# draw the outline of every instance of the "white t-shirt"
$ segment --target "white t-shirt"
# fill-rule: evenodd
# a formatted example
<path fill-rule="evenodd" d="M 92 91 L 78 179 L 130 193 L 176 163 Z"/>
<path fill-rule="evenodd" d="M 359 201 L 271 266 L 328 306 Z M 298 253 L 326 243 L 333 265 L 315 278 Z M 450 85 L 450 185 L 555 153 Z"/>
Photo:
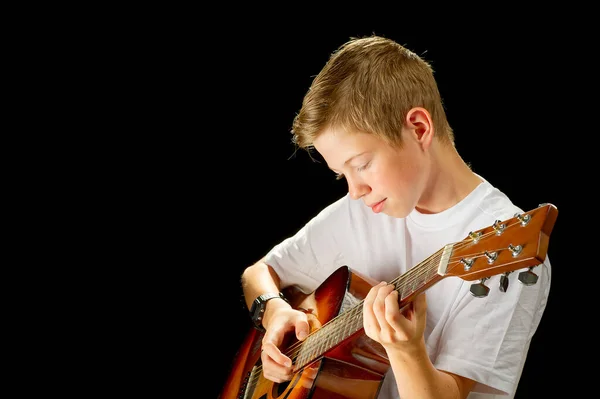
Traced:
<path fill-rule="evenodd" d="M 482 178 L 483 182 L 458 204 L 438 214 L 421 214 L 415 210 L 405 218 L 395 218 L 382 214 L 376 214 L 360 200 L 353 200 L 347 195 L 327 207 L 295 234 L 274 247 L 266 256 L 266 263 L 272 266 L 280 277 L 282 289 L 294 284 L 306 293 L 314 291 L 336 269 L 343 266 L 381 281 L 391 281 L 448 244 L 461 241 L 471 232 L 490 226 L 497 220 L 504 221 L 524 211 L 512 203 L 507 196 Z M 518 270 L 510 274 L 507 292 L 501 292 L 499 288 L 500 275 L 491 277 L 485 283 L 491 289 L 485 298 L 477 298 L 469 292 L 470 285 L 478 281 L 466 281 L 458 277 L 447 277 L 427 289 L 427 320 L 425 338 L 429 355 L 435 367 L 478 381 L 468 399 L 499 398 L 512 398 L 519 380 L 532 337 L 538 326 L 548 298 L 551 276 L 550 262 L 547 257 L 545 262 L 532 270 L 540 277 L 535 285 L 526 286 L 517 281 Z M 391 366 L 380 390 L 379 399 L 399 398 Z"/>

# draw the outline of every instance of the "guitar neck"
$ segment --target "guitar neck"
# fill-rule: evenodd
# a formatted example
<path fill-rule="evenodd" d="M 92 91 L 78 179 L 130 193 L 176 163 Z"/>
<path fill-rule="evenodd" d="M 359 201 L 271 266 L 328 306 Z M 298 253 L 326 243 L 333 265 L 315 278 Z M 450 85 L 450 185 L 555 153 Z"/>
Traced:
<path fill-rule="evenodd" d="M 300 369 L 363 329 L 363 299 L 349 309 L 331 320 L 311 335 L 303 342 L 295 363 L 295 369 Z M 449 262 L 454 244 L 450 244 L 435 253 L 425 260 L 413 267 L 408 271 L 390 282 L 399 294 L 399 304 L 401 308 L 411 302 L 416 296 L 441 280 Z"/>

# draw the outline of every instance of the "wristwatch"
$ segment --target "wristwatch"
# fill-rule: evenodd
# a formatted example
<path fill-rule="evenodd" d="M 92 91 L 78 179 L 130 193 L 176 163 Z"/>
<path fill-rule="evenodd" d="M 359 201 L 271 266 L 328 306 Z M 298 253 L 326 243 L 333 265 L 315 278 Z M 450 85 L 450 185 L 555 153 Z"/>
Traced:
<path fill-rule="evenodd" d="M 261 295 L 254 300 L 251 307 L 250 311 L 249 311 L 251 319 L 254 325 L 254 327 L 260 331 L 264 332 L 266 331 L 262 325 L 262 321 L 264 314 L 266 306 L 266 302 L 272 299 L 276 298 L 280 298 L 284 300 L 289 303 L 288 301 L 281 292 L 277 293 L 266 293 Z"/>

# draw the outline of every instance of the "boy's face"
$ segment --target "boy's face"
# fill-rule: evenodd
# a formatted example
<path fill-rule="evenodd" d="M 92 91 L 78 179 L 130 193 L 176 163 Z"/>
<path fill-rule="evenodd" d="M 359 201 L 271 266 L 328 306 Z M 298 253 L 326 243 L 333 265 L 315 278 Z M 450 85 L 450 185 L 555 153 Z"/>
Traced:
<path fill-rule="evenodd" d="M 326 130 L 314 140 L 314 147 L 324 158 L 330 169 L 347 180 L 350 197 L 356 200 L 360 199 L 376 213 L 382 212 L 392 217 L 405 217 L 415 208 L 425 189 L 429 167 L 427 152 L 420 143 L 417 135 L 411 130 L 404 130 L 402 134 L 403 143 L 400 149 L 392 146 L 382 139 L 372 134 L 352 133 L 335 128 Z"/>

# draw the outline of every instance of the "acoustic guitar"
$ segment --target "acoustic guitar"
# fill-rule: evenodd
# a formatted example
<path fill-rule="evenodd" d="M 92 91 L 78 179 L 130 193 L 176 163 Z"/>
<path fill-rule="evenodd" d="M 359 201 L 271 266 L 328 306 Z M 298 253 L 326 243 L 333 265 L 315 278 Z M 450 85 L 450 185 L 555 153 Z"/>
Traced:
<path fill-rule="evenodd" d="M 260 350 L 263 333 L 251 327 L 234 358 L 224 387 L 218 398 L 224 399 L 364 399 L 377 397 L 384 376 L 390 365 L 383 347 L 364 333 L 362 311 L 363 301 L 370 289 L 378 282 L 352 270 L 345 265 L 334 271 L 313 293 L 304 293 L 294 286 L 285 288 L 284 293 L 293 308 L 307 312 L 316 323 L 311 323 L 311 332 L 305 340 L 299 341 L 290 335 L 280 350 L 293 361 L 294 377 L 285 383 L 276 383 L 263 377 Z M 484 282 L 492 276 L 501 274 L 499 290 L 507 291 L 510 273 L 519 270 L 517 280 L 524 285 L 536 284 L 537 277 L 533 270 L 546 260 L 550 236 L 558 214 L 557 208 L 551 204 L 543 204 L 536 208 L 503 221 L 497 220 L 493 225 L 471 233 L 462 241 L 448 244 L 392 281 L 399 294 L 399 307 L 407 306 L 418 295 L 445 278 L 457 277 L 467 281 L 479 281 L 471 285 L 471 293 L 477 297 L 485 297 L 490 289 Z"/>

